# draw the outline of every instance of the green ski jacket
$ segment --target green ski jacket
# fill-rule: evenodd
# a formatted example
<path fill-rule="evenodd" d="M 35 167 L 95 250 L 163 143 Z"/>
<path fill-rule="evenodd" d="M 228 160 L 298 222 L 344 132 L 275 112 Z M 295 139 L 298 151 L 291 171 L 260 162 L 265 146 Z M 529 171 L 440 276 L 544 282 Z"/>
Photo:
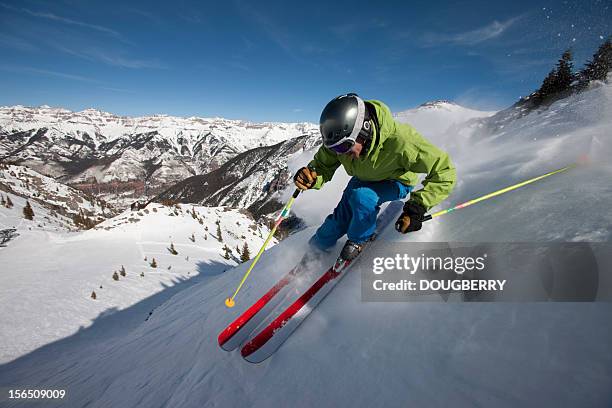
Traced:
<path fill-rule="evenodd" d="M 407 185 L 414 186 L 418 185 L 418 174 L 426 174 L 422 189 L 412 192 L 409 200 L 417 203 L 428 211 L 433 207 L 448 197 L 452 190 L 456 180 L 456 171 L 447 153 L 434 146 L 409 125 L 397 123 L 393 118 L 389 108 L 379 100 L 365 101 L 375 107 L 380 131 L 378 135 L 375 131 L 371 146 L 365 154 L 358 159 L 354 159 L 348 155 L 339 155 L 324 146 L 320 147 L 309 166 L 315 169 L 318 175 L 314 189 L 320 189 L 324 183 L 331 180 L 337 168 L 342 164 L 348 174 L 364 181 L 397 180 Z"/>

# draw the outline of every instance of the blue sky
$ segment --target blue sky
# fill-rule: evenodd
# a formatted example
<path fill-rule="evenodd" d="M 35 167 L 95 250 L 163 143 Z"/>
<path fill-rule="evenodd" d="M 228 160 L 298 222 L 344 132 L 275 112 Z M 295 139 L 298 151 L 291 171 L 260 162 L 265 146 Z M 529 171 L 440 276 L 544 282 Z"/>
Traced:
<path fill-rule="evenodd" d="M 367 98 L 384 100 L 395 112 L 435 99 L 450 99 L 467 106 L 486 109 L 504 108 L 537 87 L 565 48 L 572 47 L 578 68 L 592 55 L 604 38 L 612 34 L 612 6 L 610 1 L 429 1 L 425 2 L 319 1 L 195 1 L 149 2 L 0 0 L 0 105 L 48 105 L 80 110 L 90 107 L 130 116 L 160 113 L 182 116 L 217 116 L 258 121 L 317 121 L 323 105 L 337 94 L 353 91 Z"/>

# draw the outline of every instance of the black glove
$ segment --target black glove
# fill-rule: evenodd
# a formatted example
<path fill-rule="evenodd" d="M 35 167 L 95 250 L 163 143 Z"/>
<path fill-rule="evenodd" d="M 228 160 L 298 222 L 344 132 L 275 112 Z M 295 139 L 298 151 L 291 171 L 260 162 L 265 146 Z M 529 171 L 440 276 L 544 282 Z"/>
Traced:
<path fill-rule="evenodd" d="M 294 177 L 294 183 L 298 189 L 302 190 L 306 190 L 312 188 L 315 184 L 317 180 L 317 174 L 315 170 L 311 168 L 307 167 L 303 167 L 297 171 Z"/>
<path fill-rule="evenodd" d="M 412 201 L 409 201 L 404 204 L 403 212 L 396 222 L 395 227 L 398 232 L 405 233 L 416 231 L 421 229 L 424 218 L 426 211 L 422 206 Z"/>

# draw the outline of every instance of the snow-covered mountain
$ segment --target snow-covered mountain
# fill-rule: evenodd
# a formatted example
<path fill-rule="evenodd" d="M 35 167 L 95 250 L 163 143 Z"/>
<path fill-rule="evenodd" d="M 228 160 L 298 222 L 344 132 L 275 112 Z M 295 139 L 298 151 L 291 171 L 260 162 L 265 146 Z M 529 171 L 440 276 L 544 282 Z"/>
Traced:
<path fill-rule="evenodd" d="M 489 117 L 495 114 L 495 111 L 481 111 L 467 108 L 450 101 L 442 100 L 437 100 L 424 103 L 415 108 L 395 113 L 394 117 L 398 122 L 410 124 L 427 137 L 434 136 L 446 132 L 449 128 L 458 126 L 469 120 Z"/>
<path fill-rule="evenodd" d="M 215 206 L 224 205 L 241 208 L 248 208 L 253 214 L 266 214 L 278 209 L 280 204 L 276 198 L 278 191 L 283 190 L 292 183 L 292 173 L 288 166 L 288 162 L 305 150 L 309 150 L 321 143 L 319 136 L 305 136 L 288 140 L 272 146 L 261 147 L 242 153 L 208 174 L 190 177 L 175 185 L 158 196 L 156 200 L 169 199 L 187 203 L 197 203 Z"/>
<path fill-rule="evenodd" d="M 266 251 L 241 292 L 235 308 L 227 309 L 222 301 L 234 291 L 248 264 L 198 282 L 179 293 L 166 289 L 129 307 L 114 309 L 109 304 L 94 310 L 90 286 L 80 285 L 59 297 L 40 292 L 40 285 L 19 285 L 21 296 L 0 295 L 1 306 L 11 313 L 0 315 L 0 334 L 8 333 L 32 317 L 30 297 L 45 299 L 44 310 L 58 309 L 62 314 L 51 314 L 42 325 L 47 335 L 34 344 L 35 350 L 19 349 L 20 338 L 36 338 L 37 326 L 15 338 L 8 334 L 2 339 L 9 361 L 0 367 L 0 383 L 4 388 L 68 389 L 65 400 L 46 401 L 48 406 L 141 406 L 151 407 L 276 406 L 443 406 L 474 407 L 610 406 L 612 375 L 610 303 L 394 303 L 361 301 L 361 275 L 349 273 L 270 359 L 258 365 L 246 364 L 237 352 L 227 353 L 217 346 L 217 334 L 286 272 L 306 249 L 306 242 L 320 221 L 335 206 L 347 179 L 340 173 L 320 191 L 308 191 L 298 196 L 293 209 L 309 226 Z M 588 154 L 593 162 L 428 222 L 419 233 L 400 235 L 391 227 L 377 238 L 382 245 L 403 244 L 408 252 L 414 242 L 612 242 L 611 169 L 608 158 L 612 152 L 612 84 L 606 84 L 554 103 L 545 111 L 532 112 L 506 124 L 501 131 L 486 126 L 486 118 L 423 133 L 449 152 L 458 169 L 458 182 L 452 195 L 440 207 L 448 207 L 576 161 L 579 155 Z M 165 222 L 141 230 L 144 221 L 130 222 L 127 212 L 116 229 L 89 231 L 30 258 L 19 255 L 29 250 L 27 236 L 21 235 L 0 251 L 0 264 L 16 271 L 52 263 L 57 252 L 70 250 L 77 254 L 68 265 L 59 265 L 55 273 L 64 269 L 96 271 L 104 282 L 104 290 L 120 295 L 124 282 L 134 288 L 138 281 L 130 271 L 148 267 L 131 241 L 144 245 L 146 254 L 165 255 L 163 266 L 190 250 L 190 260 L 205 263 L 208 255 L 182 241 L 178 257 L 166 251 L 171 239 L 189 234 L 189 227 L 176 234 L 176 219 L 166 208 Z M 112 281 L 108 273 L 123 264 L 123 259 L 132 259 L 126 280 Z M 612 271 L 609 253 L 602 249 L 592 255 L 602 271 Z M 292 169 L 301 164 L 315 151 L 296 152 L 287 165 Z M 22 406 L 22 401 L 0 399 L 5 406 Z M 0 279 L 20 282 L 13 273 L 2 273 Z M 54 337 L 48 334 L 56 327 L 71 326 Z M 341 241 L 325 260 L 330 263 L 341 247 Z M 41 281 L 50 276 L 40 273 L 35 277 Z M 291 193 L 291 186 L 280 197 Z"/>
<path fill-rule="evenodd" d="M 131 118 L 90 109 L 78 112 L 44 106 L 36 108 L 15 106 L 0 108 L 0 157 L 5 161 L 25 165 L 43 174 L 56 178 L 64 183 L 79 184 L 82 188 L 96 191 L 102 183 L 116 192 L 120 188 L 131 192 L 136 189 L 142 194 L 145 186 L 150 190 L 149 195 L 190 176 L 204 174 L 216 169 L 233 157 L 252 148 L 271 145 L 299 136 L 316 134 L 319 130 L 315 125 L 307 123 L 256 123 L 218 118 L 184 118 L 162 115 Z"/>

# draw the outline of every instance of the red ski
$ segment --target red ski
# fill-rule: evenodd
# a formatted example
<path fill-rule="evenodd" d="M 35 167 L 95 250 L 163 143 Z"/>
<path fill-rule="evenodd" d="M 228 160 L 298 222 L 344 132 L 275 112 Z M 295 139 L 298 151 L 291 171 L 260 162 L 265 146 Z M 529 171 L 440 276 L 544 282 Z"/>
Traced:
<path fill-rule="evenodd" d="M 241 351 L 242 356 L 249 362 L 258 363 L 264 360 L 268 357 L 280 346 L 308 315 L 313 308 L 327 295 L 344 274 L 343 273 L 352 262 L 340 259 L 329 269 L 305 292 L 267 326 L 262 330 L 258 334 L 245 344 Z"/>
<path fill-rule="evenodd" d="M 301 262 L 291 270 L 272 287 L 256 302 L 225 328 L 218 336 L 218 345 L 226 351 L 230 351 L 236 348 L 247 339 L 249 335 L 269 314 L 278 304 L 284 297 L 278 294 L 288 287 L 298 273 L 302 264 Z"/>

